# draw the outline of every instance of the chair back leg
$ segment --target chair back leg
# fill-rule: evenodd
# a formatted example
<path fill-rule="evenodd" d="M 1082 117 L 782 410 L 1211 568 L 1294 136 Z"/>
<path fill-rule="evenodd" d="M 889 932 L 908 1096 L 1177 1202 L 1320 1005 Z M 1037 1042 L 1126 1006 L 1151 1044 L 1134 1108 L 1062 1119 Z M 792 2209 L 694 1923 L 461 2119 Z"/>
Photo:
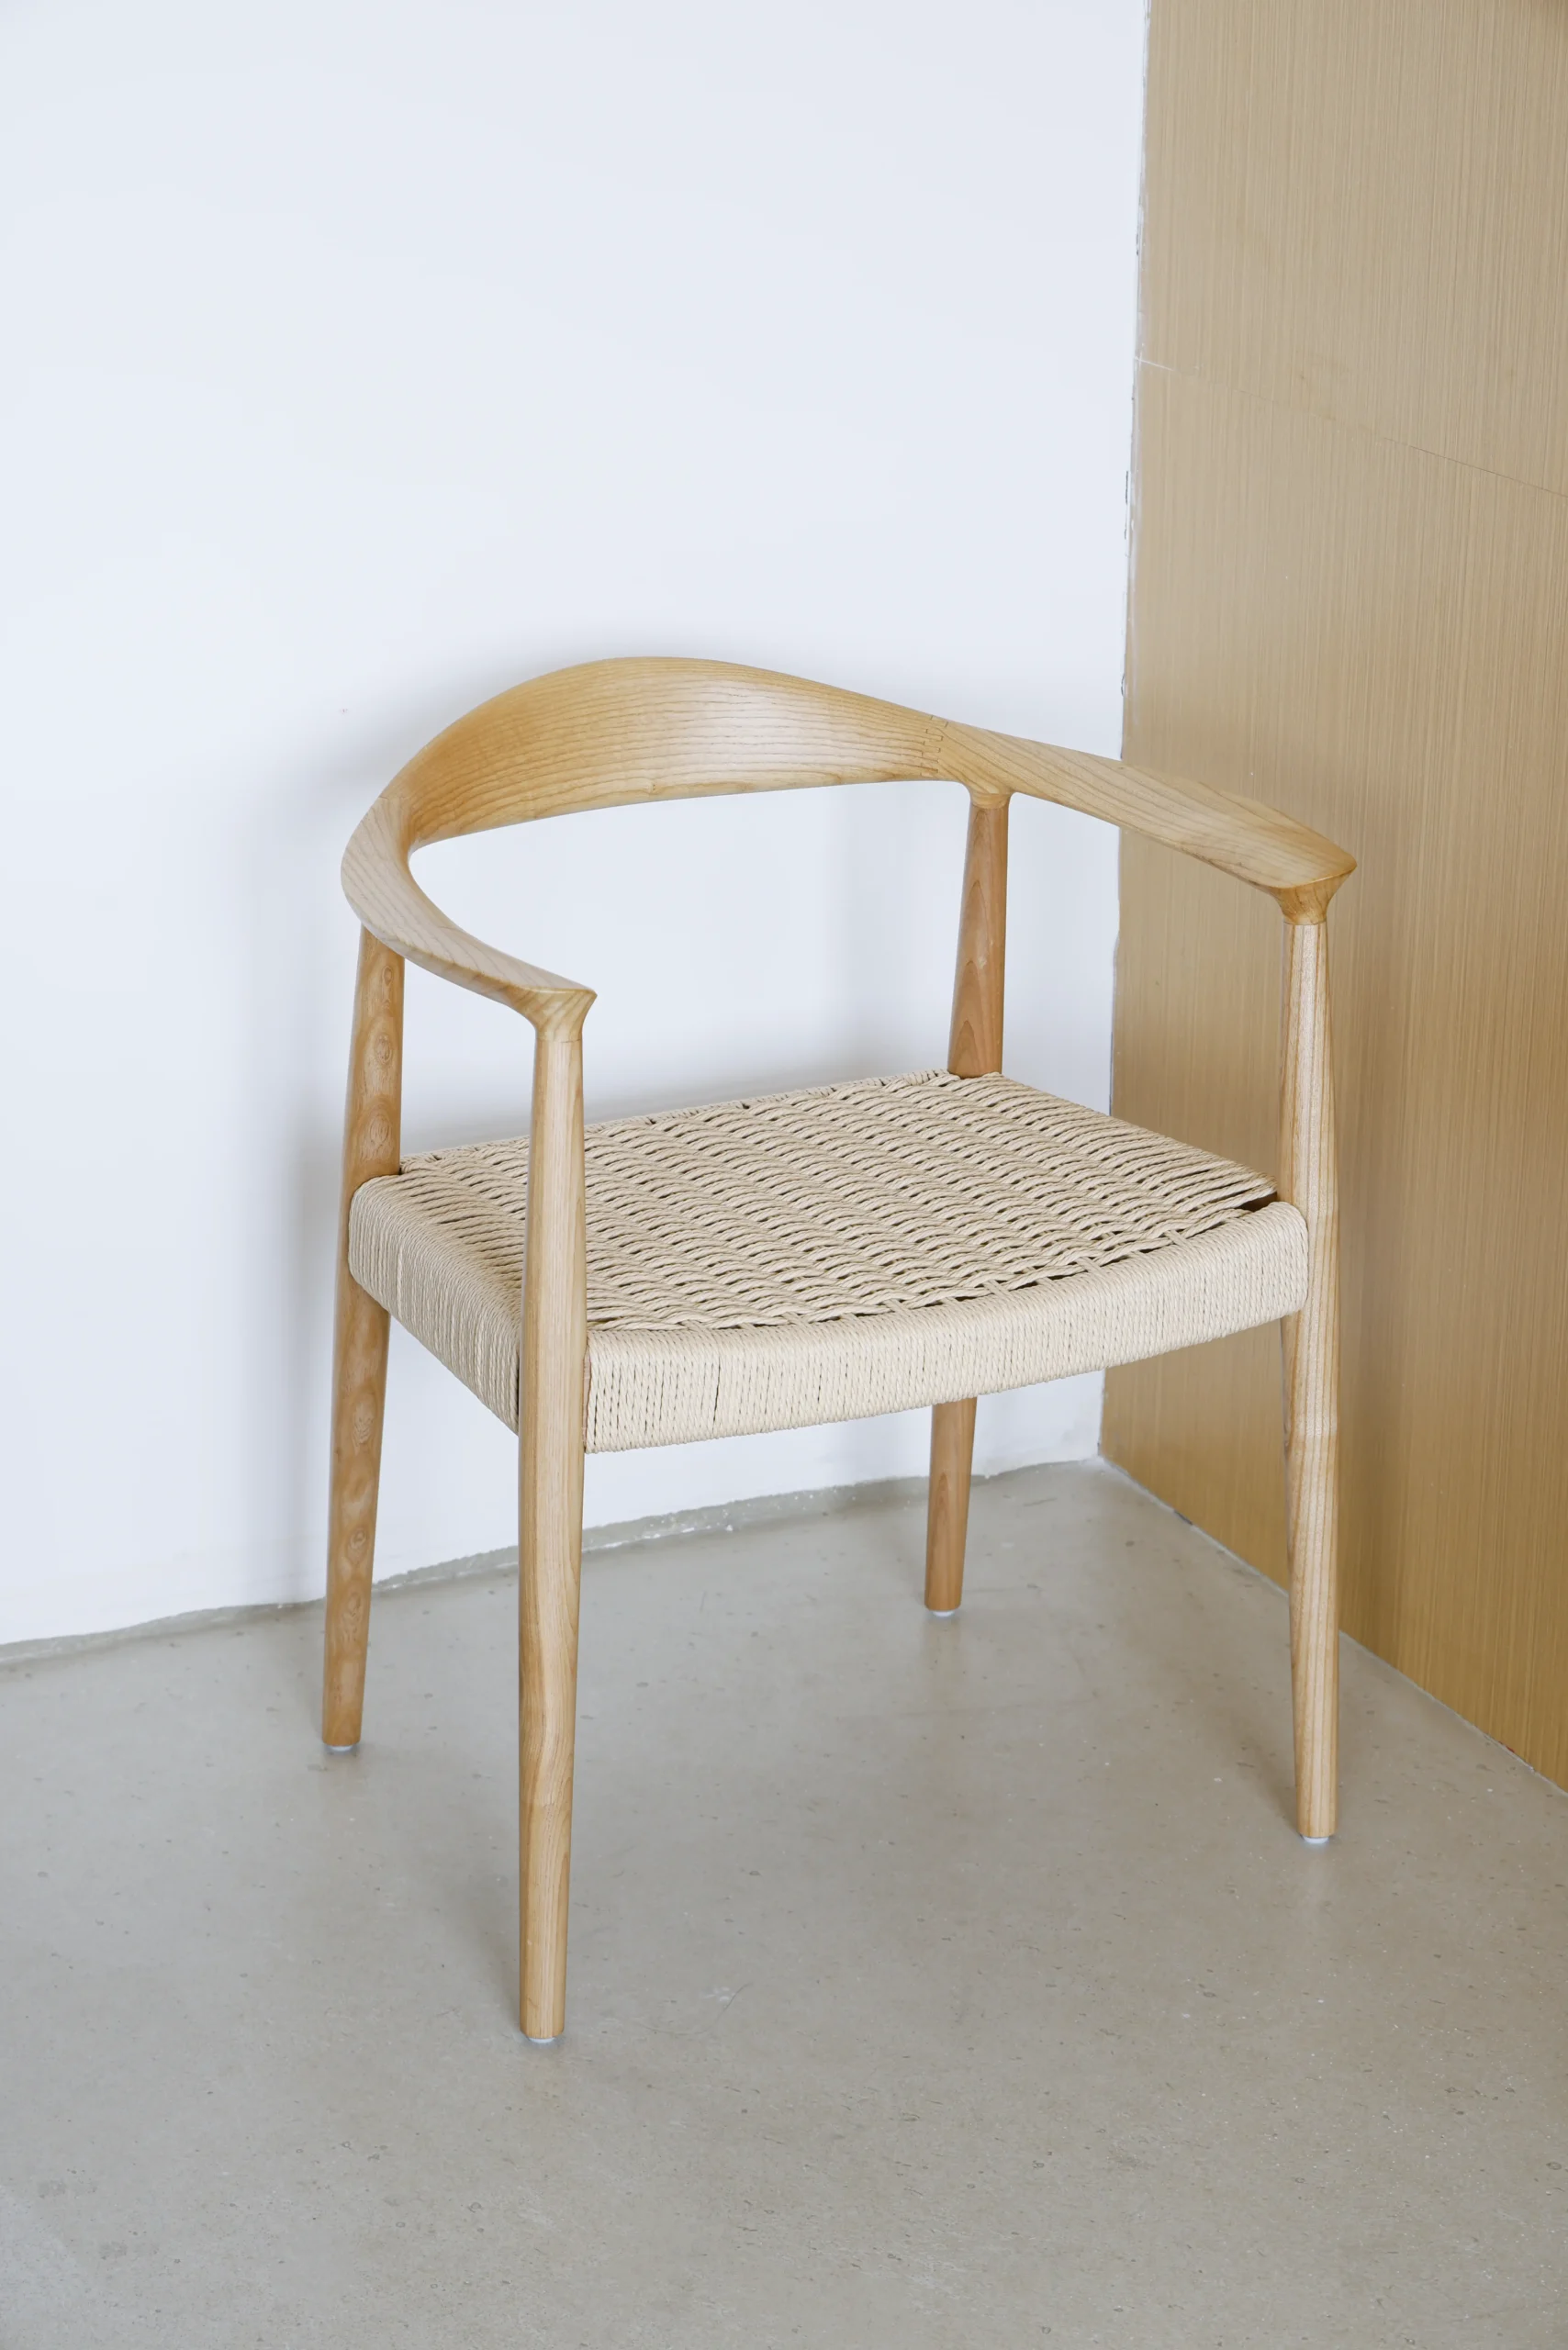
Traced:
<path fill-rule="evenodd" d="M 338 1242 L 331 1413 L 331 1448 L 322 1725 L 323 1742 L 336 1751 L 353 1749 L 361 1738 L 390 1317 L 354 1281 L 348 1265 L 349 1213 L 355 1190 L 373 1177 L 396 1173 L 400 1166 L 400 1099 L 404 961 L 362 931 L 346 1104 Z"/>
<path fill-rule="evenodd" d="M 946 1616 L 958 1611 L 962 1599 L 972 1458 L 976 1421 L 976 1400 L 972 1398 L 935 1406 L 932 1417 L 924 1602 L 931 1613 Z"/>

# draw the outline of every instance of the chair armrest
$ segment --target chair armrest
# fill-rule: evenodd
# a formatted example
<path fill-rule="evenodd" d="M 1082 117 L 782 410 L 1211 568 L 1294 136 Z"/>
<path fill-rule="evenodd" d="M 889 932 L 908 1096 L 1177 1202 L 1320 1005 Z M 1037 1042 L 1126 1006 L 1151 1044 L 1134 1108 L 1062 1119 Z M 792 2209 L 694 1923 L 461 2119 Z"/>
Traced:
<path fill-rule="evenodd" d="M 521 961 L 473 936 L 445 915 L 413 880 L 393 810 L 383 800 L 373 806 L 350 840 L 342 868 L 343 890 L 365 928 L 392 951 L 437 976 L 510 1006 L 529 1020 L 541 1034 L 577 1031 L 594 998 L 594 991 L 560 976 Z"/>
<path fill-rule="evenodd" d="M 947 728 L 936 755 L 939 765 L 950 764 L 969 785 L 1038 797 L 1108 821 L 1195 857 L 1272 895 L 1291 923 L 1319 923 L 1335 890 L 1354 871 L 1356 859 L 1331 841 L 1269 806 L 1195 781 L 1164 777 L 1114 760 L 954 724 Z"/>

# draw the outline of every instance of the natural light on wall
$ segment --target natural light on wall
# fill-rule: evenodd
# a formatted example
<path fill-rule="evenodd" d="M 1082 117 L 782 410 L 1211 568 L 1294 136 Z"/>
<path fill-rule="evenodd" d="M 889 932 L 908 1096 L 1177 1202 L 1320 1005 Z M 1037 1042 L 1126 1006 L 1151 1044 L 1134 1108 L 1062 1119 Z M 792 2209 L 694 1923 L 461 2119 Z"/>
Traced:
<path fill-rule="evenodd" d="M 789 669 L 1053 742 L 1119 750 L 1143 27 L 1141 0 L 768 7 L 286 0 L 262 12 L 62 1 L 0 27 L 0 168 L 17 232 L 0 263 L 12 358 L 0 393 L 17 487 L 7 529 L 4 678 L 11 881 L 6 923 L 7 1539 L 0 1564 L 0 1642 L 320 1590 L 336 1166 L 356 930 L 336 869 L 357 816 L 416 746 L 482 697 L 562 663 L 632 652 L 700 654 Z M 432 851 L 434 893 L 474 929 L 599 990 L 586 1035 L 589 1116 L 943 1060 L 966 800 L 931 782 L 621 811 Z M 1107 1107 L 1117 845 L 1104 827 L 1032 803 L 1014 815 L 1007 1068 L 1030 1081 Z M 448 1374 L 394 1332 L 378 1568 L 393 1573 L 514 1539 L 515 1445 Z M 588 1524 L 924 1470 L 924 1415 L 588 1462 Z M 518 1131 L 526 1117 L 532 1036 L 516 1017 L 409 973 L 405 1147 Z M 1099 1381 L 1084 1379 L 982 1404 L 977 1467 L 1091 1454 L 1098 1445 Z"/>

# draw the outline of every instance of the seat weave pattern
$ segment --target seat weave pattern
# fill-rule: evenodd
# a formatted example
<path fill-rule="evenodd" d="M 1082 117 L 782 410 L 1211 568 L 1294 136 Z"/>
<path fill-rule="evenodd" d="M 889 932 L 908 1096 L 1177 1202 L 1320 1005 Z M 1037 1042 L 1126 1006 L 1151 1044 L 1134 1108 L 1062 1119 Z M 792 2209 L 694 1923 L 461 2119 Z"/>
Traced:
<path fill-rule="evenodd" d="M 1133 1359 L 1294 1311 L 1305 1289 L 1305 1227 L 1250 1170 L 998 1076 L 965 1080 L 931 1071 L 620 1120 L 588 1128 L 586 1138 L 589 1339 L 587 1442 L 598 1451 L 908 1408 Z M 515 1427 L 528 1146 L 515 1139 L 431 1153 L 360 1189 L 351 1209 L 350 1263 L 355 1279 Z"/>

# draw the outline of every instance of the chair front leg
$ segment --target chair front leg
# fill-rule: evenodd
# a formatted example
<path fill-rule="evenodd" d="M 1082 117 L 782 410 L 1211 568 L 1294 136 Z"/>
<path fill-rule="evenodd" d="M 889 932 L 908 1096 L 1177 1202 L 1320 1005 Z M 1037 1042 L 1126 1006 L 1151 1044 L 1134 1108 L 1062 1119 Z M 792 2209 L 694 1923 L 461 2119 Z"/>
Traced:
<path fill-rule="evenodd" d="M 558 2039 L 565 2026 L 584 1457 L 584 1372 L 587 1339 L 581 1035 L 577 1027 L 537 1037 L 530 1156 L 520 1405 L 520 1673 L 521 2013 L 522 2033 L 536 2043 Z"/>
<path fill-rule="evenodd" d="M 1287 1532 L 1290 1572 L 1290 1620 L 1297 1824 L 1300 1834 L 1312 1843 L 1327 1841 L 1337 1827 L 1338 1680 L 1338 1245 L 1335 1126 L 1331 1075 L 1326 923 L 1287 923 L 1282 994 L 1281 1192 L 1301 1210 L 1308 1230 L 1308 1291 L 1301 1311 L 1282 1323 Z"/>

